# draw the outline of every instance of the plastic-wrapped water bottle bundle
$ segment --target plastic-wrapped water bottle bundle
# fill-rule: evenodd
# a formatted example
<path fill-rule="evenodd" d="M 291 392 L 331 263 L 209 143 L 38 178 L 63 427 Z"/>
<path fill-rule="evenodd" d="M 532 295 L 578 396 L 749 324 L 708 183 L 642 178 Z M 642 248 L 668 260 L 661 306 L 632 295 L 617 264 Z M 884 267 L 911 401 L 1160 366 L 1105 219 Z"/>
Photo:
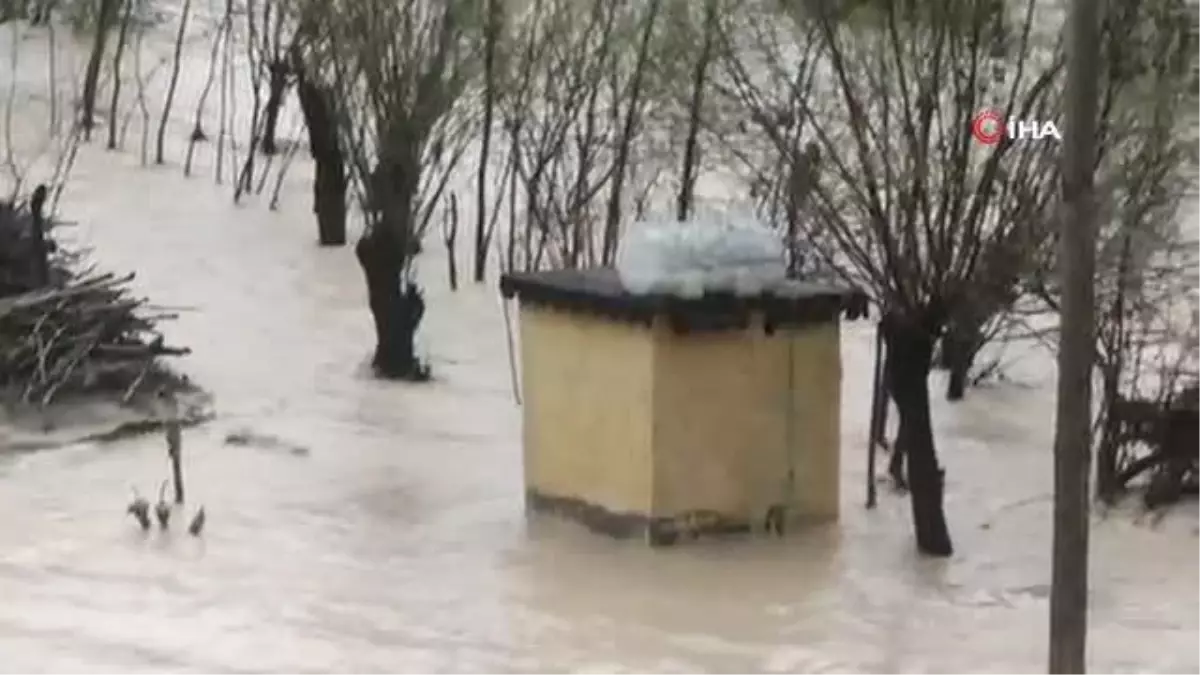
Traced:
<path fill-rule="evenodd" d="M 754 218 L 724 214 L 706 214 L 685 222 L 665 219 L 641 221 L 629 227 L 622 241 L 616 262 L 617 273 L 626 289 L 633 294 L 667 294 L 690 298 L 700 297 L 707 292 L 732 292 L 739 295 L 755 295 L 780 284 L 786 280 L 785 248 L 779 235 Z"/>

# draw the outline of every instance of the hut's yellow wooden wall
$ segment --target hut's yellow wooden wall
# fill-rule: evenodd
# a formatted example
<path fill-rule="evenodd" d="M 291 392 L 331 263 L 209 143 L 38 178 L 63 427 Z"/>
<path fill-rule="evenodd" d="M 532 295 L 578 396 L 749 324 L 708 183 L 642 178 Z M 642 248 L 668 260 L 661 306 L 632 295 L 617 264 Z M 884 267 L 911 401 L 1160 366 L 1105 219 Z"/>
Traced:
<path fill-rule="evenodd" d="M 520 316 L 526 486 L 544 495 L 577 499 L 615 512 L 668 518 L 692 511 L 714 511 L 727 518 L 760 524 L 768 507 L 781 503 L 790 519 L 838 516 L 841 370 L 838 323 L 834 322 L 765 334 L 759 322 L 744 331 L 675 335 L 664 323 L 651 328 L 523 304 Z"/>
<path fill-rule="evenodd" d="M 769 507 L 782 504 L 788 517 L 835 518 L 839 500 L 840 396 L 841 376 L 838 323 L 828 323 L 765 334 L 759 322 L 744 331 L 680 336 L 663 328 L 655 333 L 654 422 L 654 515 L 669 516 L 693 510 L 713 510 L 760 524 Z"/>
<path fill-rule="evenodd" d="M 587 314 L 566 313 L 541 307 L 521 306 L 520 319 L 524 438 L 524 466 L 526 486 L 549 496 L 575 498 L 617 512 L 648 513 L 651 505 L 651 420 L 653 361 L 653 342 L 648 329 L 621 322 L 612 322 Z"/>

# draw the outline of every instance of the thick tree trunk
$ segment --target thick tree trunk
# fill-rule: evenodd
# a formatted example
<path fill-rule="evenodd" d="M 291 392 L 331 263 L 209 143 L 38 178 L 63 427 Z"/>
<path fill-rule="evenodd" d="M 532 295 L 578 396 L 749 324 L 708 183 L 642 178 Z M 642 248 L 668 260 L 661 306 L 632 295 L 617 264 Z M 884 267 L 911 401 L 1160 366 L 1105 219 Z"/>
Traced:
<path fill-rule="evenodd" d="M 381 226 L 359 239 L 355 247 L 356 255 L 365 275 L 370 309 L 373 317 L 376 335 L 376 346 L 372 362 L 376 374 L 382 378 L 417 380 L 427 379 L 428 373 L 416 357 L 414 343 L 416 331 L 424 312 L 424 303 L 420 290 L 410 283 L 402 289 L 403 260 L 392 236 Z"/>
<path fill-rule="evenodd" d="M 318 223 L 319 242 L 323 246 L 340 246 L 346 244 L 346 201 L 347 177 L 343 158 L 333 117 L 332 102 L 329 92 L 317 84 L 305 78 L 303 71 L 299 72 L 297 92 L 309 137 L 310 151 L 315 163 L 314 184 L 314 209 Z"/>
<path fill-rule="evenodd" d="M 287 91 L 289 71 L 288 63 L 282 59 L 275 59 L 269 64 L 268 97 L 265 105 L 264 116 L 264 128 L 260 146 L 261 152 L 266 155 L 275 155 L 278 150 L 276 141 L 278 120 L 282 105 Z"/>
<path fill-rule="evenodd" d="M 373 224 L 356 246 L 356 254 L 366 276 L 370 307 L 375 322 L 377 342 L 373 365 L 378 376 L 390 379 L 428 380 L 428 371 L 416 358 L 414 346 L 415 334 L 424 312 L 424 302 L 420 290 L 405 278 L 407 263 L 415 255 L 416 245 L 411 219 L 414 197 L 419 184 L 413 147 L 398 143 L 385 153 L 368 178 L 368 207 Z"/>
<path fill-rule="evenodd" d="M 923 326 L 891 318 L 885 325 L 885 339 L 887 343 L 887 378 L 899 415 L 899 427 L 894 452 L 898 455 L 902 452 L 907 461 L 915 533 L 919 550 L 925 554 L 942 557 L 952 556 L 953 549 L 943 509 L 944 473 L 937 460 L 932 428 L 928 382 L 928 376 L 932 363 L 934 335 Z"/>

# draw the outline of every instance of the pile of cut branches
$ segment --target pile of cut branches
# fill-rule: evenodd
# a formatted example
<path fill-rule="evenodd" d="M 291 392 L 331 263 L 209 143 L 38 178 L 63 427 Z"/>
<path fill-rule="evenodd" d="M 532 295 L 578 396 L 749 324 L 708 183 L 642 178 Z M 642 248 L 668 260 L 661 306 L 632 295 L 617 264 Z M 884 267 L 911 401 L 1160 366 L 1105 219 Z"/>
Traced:
<path fill-rule="evenodd" d="M 117 394 L 126 403 L 146 387 L 169 387 L 175 379 L 159 363 L 158 357 L 188 354 L 189 349 L 166 346 L 155 325 L 176 315 L 156 310 L 129 291 L 133 273 L 121 276 L 98 272 L 82 263 L 83 255 L 62 250 L 51 237 L 53 226 L 40 212 L 46 191 L 39 187 L 28 203 L 0 203 L 0 389 L 7 399 L 45 406 L 64 394 Z"/>

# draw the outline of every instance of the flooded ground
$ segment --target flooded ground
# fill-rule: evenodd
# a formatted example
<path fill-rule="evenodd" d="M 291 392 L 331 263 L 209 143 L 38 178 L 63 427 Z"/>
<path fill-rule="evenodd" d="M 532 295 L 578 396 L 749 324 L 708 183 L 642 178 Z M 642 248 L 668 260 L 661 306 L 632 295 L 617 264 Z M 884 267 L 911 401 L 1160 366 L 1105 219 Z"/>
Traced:
<path fill-rule="evenodd" d="M 937 431 L 948 480 L 948 511 L 959 554 L 949 561 L 918 560 L 912 547 L 907 501 L 884 490 L 878 511 L 862 509 L 870 326 L 846 324 L 843 513 L 839 525 L 790 534 L 782 540 L 750 539 L 654 551 L 586 534 L 573 526 L 524 516 L 521 499 L 519 410 L 512 398 L 502 315 L 494 285 L 448 292 L 440 252 L 431 250 L 424 261 L 430 296 L 423 342 L 439 380 L 421 388 L 375 383 L 363 374 L 371 336 L 361 276 L 349 249 L 318 250 L 308 202 L 307 165 L 292 170 L 280 213 L 255 202 L 236 208 L 207 175 L 185 180 L 176 165 L 142 169 L 134 154 L 83 150 L 62 211 L 80 224 L 69 237 L 95 247 L 106 268 L 138 270 L 138 283 L 160 303 L 193 307 L 169 333 L 194 349 L 185 370 L 215 393 L 218 419 L 184 436 L 190 505 L 205 504 L 210 518 L 203 540 L 179 532 L 145 535 L 121 516 L 132 485 L 151 493 L 167 474 L 162 438 L 0 456 L 0 671 L 532 671 L 1023 672 L 1044 670 L 1049 566 L 1052 389 L 1045 355 L 1032 355 L 1014 365 L 1015 382 L 973 391 L 962 405 L 935 407 Z M 1098 672 L 1197 672 L 1197 509 L 1189 503 L 1156 524 L 1124 512 L 1097 518 L 1093 538 L 1091 668 Z M 230 432 L 249 436 L 252 444 L 226 445 Z"/>

